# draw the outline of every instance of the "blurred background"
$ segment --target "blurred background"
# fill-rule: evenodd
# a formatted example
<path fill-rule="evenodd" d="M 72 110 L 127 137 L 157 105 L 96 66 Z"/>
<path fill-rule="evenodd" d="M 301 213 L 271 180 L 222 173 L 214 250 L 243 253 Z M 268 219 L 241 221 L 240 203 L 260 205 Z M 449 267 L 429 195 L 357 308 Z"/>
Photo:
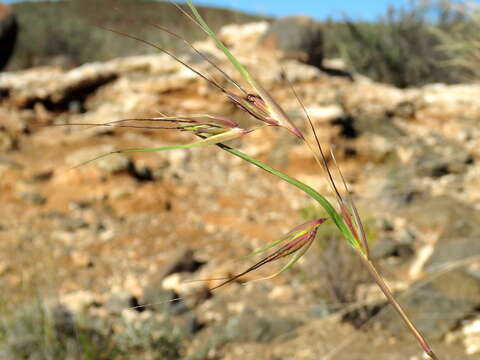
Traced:
<path fill-rule="evenodd" d="M 120 149 L 165 146 L 193 142 L 188 133 L 102 126 L 105 122 L 170 114 L 218 114 L 250 128 L 259 125 L 207 82 L 167 54 L 164 49 L 232 92 L 237 91 L 211 61 L 237 81 L 244 81 L 216 47 L 182 10 L 188 11 L 186 4 L 142 0 L 76 0 L 68 1 L 4 1 L 0 3 L 0 311 L 0 359 L 374 359 L 378 360 L 423 359 L 420 349 L 330 220 L 320 227 L 317 241 L 295 267 L 270 281 L 252 281 L 275 273 L 284 264 L 274 263 L 213 292 L 210 288 L 256 263 L 246 255 L 277 239 L 302 222 L 326 215 L 308 196 L 214 147 L 136 154 L 116 154 L 91 161 L 100 155 Z M 335 154 L 363 219 L 375 262 L 403 305 L 442 359 L 480 359 L 480 126 L 480 66 L 480 1 L 295 1 L 204 1 L 197 4 L 201 14 L 235 55 L 269 91 L 313 142 L 292 85 L 310 116 L 327 154 Z M 329 184 L 306 146 L 281 129 L 268 127 L 233 141 L 231 145 L 305 182 L 333 201 Z"/>
<path fill-rule="evenodd" d="M 301 14 L 310 16 L 322 25 L 323 52 L 324 58 L 342 58 L 351 69 L 378 81 L 390 83 L 402 87 L 438 82 L 456 83 L 466 80 L 476 72 L 475 59 L 476 50 L 467 45 L 476 40 L 477 1 L 467 4 L 456 1 L 370 1 L 366 4 L 347 0 L 337 2 L 333 5 L 307 1 L 292 3 L 225 1 L 200 2 L 204 14 L 210 25 L 217 31 L 222 25 L 233 23 L 243 23 L 262 20 L 273 21 L 275 16 L 297 15 Z M 17 70 L 39 65 L 54 64 L 70 67 L 93 61 L 102 61 L 121 56 L 155 52 L 155 49 L 122 38 L 101 28 L 110 28 L 130 33 L 177 51 L 180 42 L 155 28 L 151 24 L 158 24 L 171 28 L 191 42 L 205 37 L 190 21 L 183 21 L 182 15 L 167 3 L 157 1 L 105 0 L 69 1 L 8 2 L 13 13 L 1 23 L 5 39 L 3 67 L 5 68 L 7 53 L 13 52 L 5 70 Z M 13 47 L 14 38 L 13 33 L 17 34 L 15 50 Z"/>

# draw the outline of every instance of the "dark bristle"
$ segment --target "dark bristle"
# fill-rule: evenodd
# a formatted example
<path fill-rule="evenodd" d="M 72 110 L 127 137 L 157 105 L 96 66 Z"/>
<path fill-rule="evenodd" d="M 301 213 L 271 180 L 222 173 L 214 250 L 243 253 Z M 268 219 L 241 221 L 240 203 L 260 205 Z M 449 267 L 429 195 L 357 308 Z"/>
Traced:
<path fill-rule="evenodd" d="M 239 83 L 232 78 L 224 71 L 214 62 L 206 56 L 188 41 L 186 39 L 164 27 L 160 26 L 156 24 L 150 24 L 154 27 L 165 32 L 174 37 L 180 40 L 186 44 L 197 54 L 204 60 L 208 62 L 211 65 L 218 71 L 231 83 L 238 89 L 245 94 L 247 94 L 246 90 L 243 89 Z"/>
<path fill-rule="evenodd" d="M 103 27 L 103 29 L 117 34 L 123 36 L 133 39 L 152 47 L 166 54 L 172 58 L 179 63 L 187 68 L 218 89 L 223 92 L 226 92 L 226 90 L 216 82 L 214 80 L 210 79 L 191 66 L 186 63 L 178 57 L 167 50 L 147 40 L 138 37 L 134 35 L 129 34 L 116 30 L 108 28 Z"/>

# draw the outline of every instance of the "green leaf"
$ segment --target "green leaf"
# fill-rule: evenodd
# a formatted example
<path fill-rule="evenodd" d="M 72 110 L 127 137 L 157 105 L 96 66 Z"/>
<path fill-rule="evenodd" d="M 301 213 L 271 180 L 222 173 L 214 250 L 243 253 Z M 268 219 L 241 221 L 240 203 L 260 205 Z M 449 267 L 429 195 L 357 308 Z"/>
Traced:
<path fill-rule="evenodd" d="M 251 76 L 242 64 L 235 58 L 224 44 L 218 38 L 205 21 L 196 8 L 191 0 L 188 0 L 187 3 L 202 28 L 210 37 L 215 43 L 216 45 L 225 55 L 240 73 L 247 82 L 249 82 L 252 87 L 255 87 L 255 82 Z"/>
<path fill-rule="evenodd" d="M 224 133 L 206 138 L 194 143 L 161 147 L 141 149 L 130 149 L 118 151 L 118 153 L 150 152 L 154 152 L 178 149 L 184 149 L 208 145 L 215 144 L 224 150 L 278 177 L 303 191 L 319 203 L 324 209 L 348 242 L 354 247 L 363 252 L 362 248 L 358 241 L 345 223 L 343 219 L 328 200 L 311 187 L 288 175 L 236 149 L 230 147 L 220 142 L 243 135 L 244 133 L 237 129 L 233 129 Z M 276 242 L 270 244 L 264 249 L 259 250 L 259 252 L 267 250 L 285 239 L 281 239 Z"/>
<path fill-rule="evenodd" d="M 190 148 L 210 145 L 214 145 L 222 142 L 232 140 L 241 136 L 245 134 L 245 130 L 235 128 L 234 129 L 215 135 L 205 138 L 197 142 L 186 144 L 175 145 L 163 147 L 148 148 L 142 149 L 130 149 L 115 151 L 118 153 L 127 153 L 150 152 L 155 152 L 171 150 L 180 149 L 186 149 Z"/>
<path fill-rule="evenodd" d="M 327 199 L 311 187 L 288 175 L 258 160 L 253 158 L 246 154 L 238 150 L 223 144 L 216 144 L 222 149 L 278 177 L 296 187 L 304 192 L 319 203 L 323 207 L 350 245 L 363 251 L 361 246 L 346 225 L 343 219 Z"/>

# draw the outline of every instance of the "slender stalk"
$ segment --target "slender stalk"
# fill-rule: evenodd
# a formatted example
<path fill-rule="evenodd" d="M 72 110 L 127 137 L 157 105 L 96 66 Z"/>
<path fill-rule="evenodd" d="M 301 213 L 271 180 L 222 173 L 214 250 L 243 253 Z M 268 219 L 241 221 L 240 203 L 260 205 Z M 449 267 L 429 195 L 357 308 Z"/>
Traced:
<path fill-rule="evenodd" d="M 389 302 L 397 312 L 415 337 L 418 342 L 426 354 L 433 360 L 440 360 L 435 354 L 429 345 L 425 338 L 413 323 L 408 316 L 401 306 L 397 301 L 393 295 L 389 287 L 386 283 L 383 278 L 379 273 L 372 261 L 367 258 L 363 253 L 357 251 L 358 254 L 362 262 L 369 272 Z"/>

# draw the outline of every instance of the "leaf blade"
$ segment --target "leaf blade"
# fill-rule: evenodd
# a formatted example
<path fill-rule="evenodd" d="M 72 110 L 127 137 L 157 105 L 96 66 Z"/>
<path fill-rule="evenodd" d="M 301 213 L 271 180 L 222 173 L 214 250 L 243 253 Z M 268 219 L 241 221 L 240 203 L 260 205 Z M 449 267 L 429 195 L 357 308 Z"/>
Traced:
<path fill-rule="evenodd" d="M 209 36 L 215 43 L 217 47 L 221 50 L 232 64 L 242 76 L 250 85 L 254 86 L 254 82 L 253 79 L 246 69 L 233 55 L 223 43 L 216 35 L 211 29 L 203 18 L 198 11 L 191 0 L 188 0 L 187 3 L 193 14 L 198 22 L 202 28 Z"/>

